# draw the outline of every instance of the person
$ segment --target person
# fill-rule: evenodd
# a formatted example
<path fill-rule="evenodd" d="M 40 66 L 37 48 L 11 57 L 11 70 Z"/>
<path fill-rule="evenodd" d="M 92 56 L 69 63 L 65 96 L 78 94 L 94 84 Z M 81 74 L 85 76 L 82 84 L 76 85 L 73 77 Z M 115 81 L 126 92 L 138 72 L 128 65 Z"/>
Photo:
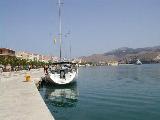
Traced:
<path fill-rule="evenodd" d="M 47 74 L 48 74 L 48 66 L 46 65 L 44 65 L 44 73 Z"/>
<path fill-rule="evenodd" d="M 31 66 L 29 64 L 28 68 L 29 72 L 31 70 Z"/>
<path fill-rule="evenodd" d="M 0 73 L 4 72 L 3 71 L 3 68 L 1 66 L 0 68 Z"/>

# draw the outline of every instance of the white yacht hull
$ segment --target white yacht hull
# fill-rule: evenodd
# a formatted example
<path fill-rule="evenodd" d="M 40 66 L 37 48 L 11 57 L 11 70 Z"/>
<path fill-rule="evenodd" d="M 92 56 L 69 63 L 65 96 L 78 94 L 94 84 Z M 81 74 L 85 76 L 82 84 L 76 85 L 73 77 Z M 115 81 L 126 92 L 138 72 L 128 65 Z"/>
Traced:
<path fill-rule="evenodd" d="M 53 73 L 49 73 L 49 81 L 54 83 L 57 84 L 61 85 L 65 84 L 69 84 L 70 83 L 74 80 L 76 76 L 76 72 L 74 70 L 73 72 L 69 72 L 65 74 L 65 78 L 62 78 L 61 79 L 60 74 L 56 73 L 52 74 Z"/>

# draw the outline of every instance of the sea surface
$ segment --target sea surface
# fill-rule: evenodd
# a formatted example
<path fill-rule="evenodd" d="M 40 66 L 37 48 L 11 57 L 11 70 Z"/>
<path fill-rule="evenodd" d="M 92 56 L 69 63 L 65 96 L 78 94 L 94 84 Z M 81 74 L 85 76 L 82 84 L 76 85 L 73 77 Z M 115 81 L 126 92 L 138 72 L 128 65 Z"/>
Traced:
<path fill-rule="evenodd" d="M 79 68 L 78 78 L 72 84 L 65 86 L 58 86 L 46 84 L 42 84 L 40 88 L 40 93 L 49 109 L 56 120 L 160 120 L 160 64 L 154 64 L 150 65 L 124 65 L 112 67 L 112 66 L 87 67 Z"/>

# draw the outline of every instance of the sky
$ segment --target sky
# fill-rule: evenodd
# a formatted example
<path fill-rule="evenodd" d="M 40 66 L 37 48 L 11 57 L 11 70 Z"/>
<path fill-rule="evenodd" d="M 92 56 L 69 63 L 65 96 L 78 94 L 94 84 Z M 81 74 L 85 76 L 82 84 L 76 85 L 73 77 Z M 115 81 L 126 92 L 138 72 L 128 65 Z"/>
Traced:
<path fill-rule="evenodd" d="M 70 55 L 69 49 L 71 45 L 72 50 L 71 55 L 73 57 L 85 56 L 93 54 L 104 53 L 111 50 L 122 47 L 126 47 L 137 48 L 155 46 L 160 45 L 160 0 L 62 0 L 64 4 L 63 3 L 62 10 L 62 31 L 63 35 L 62 42 L 62 57 L 69 57 Z M 10 48 L 15 50 L 26 51 L 42 54 L 59 56 L 59 47 L 58 34 L 59 30 L 58 7 L 58 0 L 0 0 L 0 47 L 5 47 Z M 54 44 L 53 39 L 57 38 L 56 44 Z"/>

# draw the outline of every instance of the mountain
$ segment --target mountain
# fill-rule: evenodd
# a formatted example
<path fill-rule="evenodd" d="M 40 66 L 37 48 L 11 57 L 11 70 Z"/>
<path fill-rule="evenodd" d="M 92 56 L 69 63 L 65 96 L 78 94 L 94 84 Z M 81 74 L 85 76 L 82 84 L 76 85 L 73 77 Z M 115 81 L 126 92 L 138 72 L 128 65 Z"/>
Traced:
<path fill-rule="evenodd" d="M 94 54 L 90 56 L 84 56 L 79 58 L 82 59 L 82 62 L 88 62 L 97 63 L 106 61 L 117 60 L 117 59 L 118 58 L 113 55 L 109 55 L 105 56 L 104 54 Z"/>
<path fill-rule="evenodd" d="M 140 48 L 136 48 L 136 49 L 124 47 L 120 48 L 117 49 L 103 54 L 106 56 L 109 55 L 114 55 L 118 57 L 123 57 L 128 54 L 136 54 L 141 53 L 156 52 L 160 52 L 160 46 L 156 46 L 154 47 L 150 47 Z"/>
<path fill-rule="evenodd" d="M 137 48 L 136 49 L 125 47 L 120 48 L 101 54 L 94 54 L 89 56 L 85 56 L 81 57 L 82 61 L 85 62 L 92 62 L 96 63 L 100 62 L 117 61 L 119 61 L 121 63 L 133 63 L 138 59 L 139 59 L 144 63 L 153 63 L 158 62 L 160 61 L 158 56 L 160 56 L 160 46 L 157 46 L 153 47 Z"/>

